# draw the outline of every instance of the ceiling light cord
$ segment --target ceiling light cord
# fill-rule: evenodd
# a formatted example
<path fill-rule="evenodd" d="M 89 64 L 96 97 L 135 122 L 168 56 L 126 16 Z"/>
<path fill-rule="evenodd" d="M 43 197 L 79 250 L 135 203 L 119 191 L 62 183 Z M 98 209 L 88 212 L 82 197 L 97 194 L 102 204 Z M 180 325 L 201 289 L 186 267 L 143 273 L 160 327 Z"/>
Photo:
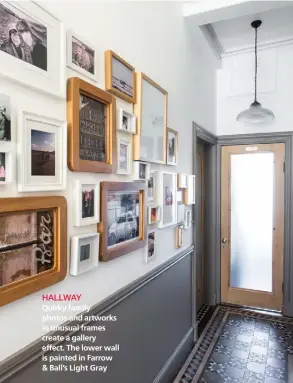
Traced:
<path fill-rule="evenodd" d="M 255 28 L 255 76 L 254 80 L 255 86 L 255 97 L 254 102 L 257 102 L 257 76 L 258 68 L 257 51 L 257 34 L 258 28 Z"/>

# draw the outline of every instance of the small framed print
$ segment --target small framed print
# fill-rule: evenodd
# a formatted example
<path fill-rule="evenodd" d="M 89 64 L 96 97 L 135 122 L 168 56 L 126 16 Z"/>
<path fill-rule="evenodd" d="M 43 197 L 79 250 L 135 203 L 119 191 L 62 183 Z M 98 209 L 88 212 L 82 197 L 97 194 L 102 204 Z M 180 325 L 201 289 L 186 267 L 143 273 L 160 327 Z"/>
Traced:
<path fill-rule="evenodd" d="M 166 144 L 167 150 L 167 165 L 178 165 L 178 132 L 172 129 L 168 128 L 167 129 L 167 146 Z"/>
<path fill-rule="evenodd" d="M 2 198 L 0 206 L 0 225 L 1 229 L 0 236 L 0 306 L 4 305 L 54 284 L 64 279 L 67 272 L 67 203 L 64 197 L 59 196 L 40 197 L 8 198 Z"/>
<path fill-rule="evenodd" d="M 10 97 L 4 94 L 0 94 L 0 142 L 3 143 L 1 142 L 11 141 L 11 112 Z"/>
<path fill-rule="evenodd" d="M 98 267 L 99 263 L 99 233 L 89 233 L 91 234 L 79 235 L 75 236 L 71 238 L 71 251 L 70 270 L 70 274 L 75 276 L 89 271 L 93 269 Z"/>
<path fill-rule="evenodd" d="M 149 176 L 148 183 L 147 195 L 147 199 L 150 203 L 150 201 L 155 201 L 156 197 L 156 178 L 157 173 L 156 171 L 152 171 Z"/>
<path fill-rule="evenodd" d="M 154 224 L 159 222 L 161 218 L 161 207 L 159 206 L 152 206 L 148 207 L 148 224 Z"/>
<path fill-rule="evenodd" d="M 188 205 L 195 204 L 195 175 L 187 175 L 187 187 L 188 188 L 184 189 L 183 196 L 184 204 Z"/>
<path fill-rule="evenodd" d="M 177 223 L 177 174 L 175 173 L 160 171 L 157 175 L 157 183 L 158 187 L 157 194 L 157 203 L 162 206 L 161 213 L 161 219 L 159 223 L 159 228 L 162 228 L 174 225 Z"/>
<path fill-rule="evenodd" d="M 114 52 L 110 50 L 105 52 L 105 84 L 106 90 L 112 93 L 116 96 L 130 103 L 136 103 L 135 84 L 135 69 L 128 63 Z"/>
<path fill-rule="evenodd" d="M 178 175 L 178 188 L 182 189 L 187 188 L 187 174 L 181 173 L 179 174 Z"/>
<path fill-rule="evenodd" d="M 110 94 L 77 77 L 68 79 L 67 88 L 67 109 L 68 131 L 68 166 L 71 171 L 101 173 L 114 173 L 116 169 L 116 104 L 115 97 Z"/>
<path fill-rule="evenodd" d="M 126 175 L 131 174 L 131 166 L 132 160 L 131 162 L 132 150 L 132 143 L 129 141 L 118 137 L 117 142 L 117 158 L 118 164 L 116 173 Z"/>
<path fill-rule="evenodd" d="M 76 204 L 75 205 L 75 226 L 83 226 L 88 225 L 95 224 L 99 222 L 99 208 L 100 204 L 99 197 L 99 183 L 87 183 L 76 180 L 75 185 Z"/>
<path fill-rule="evenodd" d="M 147 237 L 147 243 L 145 257 L 145 262 L 147 263 L 153 260 L 156 256 L 156 232 L 154 229 L 153 231 L 149 231 Z"/>
<path fill-rule="evenodd" d="M 134 161 L 133 166 L 133 176 L 135 180 L 149 180 L 150 176 L 150 164 L 146 163 L 147 162 Z"/>
<path fill-rule="evenodd" d="M 178 204 L 177 211 L 177 223 L 181 223 L 184 222 L 185 218 L 185 205 L 183 204 Z"/>
<path fill-rule="evenodd" d="M 141 248 L 145 246 L 146 242 L 146 224 L 147 220 L 146 215 L 146 187 L 145 183 L 135 182 L 101 182 L 101 220 L 98 226 L 98 230 L 101 234 L 100 259 L 103 261 L 107 261 Z"/>
<path fill-rule="evenodd" d="M 175 232 L 175 245 L 177 249 L 183 246 L 183 234 L 184 226 L 182 225 L 178 226 L 177 225 Z"/>
<path fill-rule="evenodd" d="M 97 52 L 93 45 L 88 42 L 82 37 L 81 37 L 69 30 L 67 32 L 67 66 L 94 81 L 97 81 Z"/>
<path fill-rule="evenodd" d="M 136 116 L 132 114 L 125 111 L 124 109 L 120 108 L 119 107 L 117 115 L 118 117 L 117 126 L 117 130 L 125 132 L 125 133 L 136 134 Z"/>
<path fill-rule="evenodd" d="M 18 135 L 19 141 L 18 152 L 18 192 L 25 192 L 61 190 L 66 189 L 66 179 L 67 175 L 66 160 L 66 153 L 67 149 L 66 140 L 66 122 L 22 111 L 19 115 L 18 128 Z"/>
<path fill-rule="evenodd" d="M 183 191 L 181 190 L 177 190 L 177 203 L 182 203 L 183 201 Z"/>
<path fill-rule="evenodd" d="M 185 212 L 184 225 L 184 229 L 189 229 L 191 227 L 192 223 L 192 210 L 186 210 Z"/>
<path fill-rule="evenodd" d="M 6 151 L 2 149 L 1 151 L 0 149 L 0 185 L 5 184 L 11 183 L 12 181 L 12 172 L 13 168 L 12 161 L 12 153 L 8 151 Z"/>

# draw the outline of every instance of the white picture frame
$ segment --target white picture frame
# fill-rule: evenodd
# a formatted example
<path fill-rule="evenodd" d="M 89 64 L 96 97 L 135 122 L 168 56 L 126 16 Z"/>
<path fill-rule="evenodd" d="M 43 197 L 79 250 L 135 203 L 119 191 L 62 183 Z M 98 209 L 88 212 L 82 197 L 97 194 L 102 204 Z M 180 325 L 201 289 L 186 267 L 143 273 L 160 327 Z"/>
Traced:
<path fill-rule="evenodd" d="M 69 29 L 66 34 L 66 44 L 67 50 L 66 48 L 67 58 L 67 67 L 77 72 L 95 82 L 98 82 L 97 74 L 98 70 L 97 66 L 99 57 L 96 48 L 89 42 L 85 39 Z M 87 52 L 87 60 L 93 60 L 93 73 L 89 70 L 85 69 L 81 66 L 80 66 L 73 62 L 72 51 L 73 39 L 76 39 L 77 44 L 80 43 L 81 47 L 82 53 Z M 94 52 L 92 55 L 90 51 Z M 89 65 L 91 64 L 85 63 Z"/>
<path fill-rule="evenodd" d="M 22 58 L 19 58 L 12 48 L 6 48 L 0 49 L 0 75 L 3 77 L 21 84 L 25 86 L 60 98 L 65 99 L 66 95 L 65 66 L 65 32 L 64 25 L 55 16 L 40 5 L 33 1 L 24 1 L 20 2 L 8 1 L 3 1 L 0 5 L 0 12 L 10 14 L 7 18 L 9 26 L 5 24 L 3 28 L 8 30 L 8 27 L 15 29 L 18 27 L 18 31 L 23 31 L 25 27 L 23 21 L 29 25 L 33 25 L 37 24 L 36 35 L 38 35 L 38 50 L 34 50 L 37 44 L 33 45 L 32 52 L 27 49 L 22 51 Z M 36 38 L 32 37 L 31 41 Z M 31 32 L 29 36 L 33 36 Z"/>
<path fill-rule="evenodd" d="M 20 110 L 18 118 L 17 130 L 18 142 L 18 192 L 49 191 L 63 190 L 66 188 L 67 172 L 67 131 L 66 122 Z M 51 147 L 47 137 L 52 137 Z M 35 158 L 38 158 L 38 163 Z M 37 174 L 42 172 L 44 174 Z"/>
<path fill-rule="evenodd" d="M 118 108 L 117 113 L 117 131 L 121 131 L 130 134 L 136 134 L 136 117 L 135 115 L 128 112 L 122 108 Z M 127 119 L 127 121 L 124 120 Z"/>
<path fill-rule="evenodd" d="M 127 175 L 131 174 L 132 170 L 132 144 L 129 140 L 119 137 L 118 136 L 117 143 L 117 169 L 116 174 L 123 175 Z M 123 154 L 124 157 L 124 153 L 122 153 L 121 153 L 122 146 L 126 147 L 126 160 L 121 161 L 122 159 L 122 154 Z M 126 170 L 122 165 L 126 163 Z"/>
<path fill-rule="evenodd" d="M 187 174 L 183 173 L 179 173 L 178 176 L 178 188 L 181 189 L 187 188 Z"/>
<path fill-rule="evenodd" d="M 71 246 L 70 269 L 70 274 L 74 276 L 87 272 L 98 267 L 99 265 L 99 233 L 89 233 L 91 234 L 76 235 L 71 238 Z"/>
<path fill-rule="evenodd" d="M 157 254 L 156 253 L 156 235 L 157 231 L 155 230 L 149 230 L 147 234 L 147 239 L 146 243 L 145 252 L 144 259 L 145 257 L 145 263 L 147 263 L 155 259 Z"/>
<path fill-rule="evenodd" d="M 184 225 L 184 229 L 189 229 L 192 225 L 192 210 L 186 210 L 185 212 Z"/>
<path fill-rule="evenodd" d="M 148 185 L 147 190 L 147 201 L 150 202 L 155 202 L 157 193 L 156 191 L 157 185 L 157 171 L 151 171 L 149 177 L 149 178 L 147 181 Z"/>
<path fill-rule="evenodd" d="M 150 164 L 146 162 L 138 161 L 134 161 L 133 164 L 133 176 L 134 180 L 146 181 L 149 180 L 150 174 Z"/>
<path fill-rule="evenodd" d="M 195 175 L 187 175 L 187 187 L 185 190 L 184 188 L 183 197 L 184 204 L 189 205 L 195 204 Z"/>
<path fill-rule="evenodd" d="M 177 223 L 183 223 L 185 219 L 185 205 L 183 204 L 178 204 L 177 211 Z"/>
<path fill-rule="evenodd" d="M 157 204 L 161 206 L 161 219 L 158 225 L 159 228 L 162 228 L 177 225 L 177 173 L 162 171 L 158 171 L 157 176 Z"/>
<path fill-rule="evenodd" d="M 181 190 L 177 190 L 177 203 L 182 203 L 183 201 L 183 191 Z"/>
<path fill-rule="evenodd" d="M 99 183 L 91 182 L 81 182 L 80 180 L 76 180 L 75 183 L 74 194 L 75 192 L 75 205 L 74 226 L 83 226 L 95 224 L 99 223 L 100 217 L 100 187 Z M 94 202 L 88 203 L 87 200 L 90 200 L 94 198 Z M 82 194 L 85 193 L 85 195 Z M 84 205 L 87 204 L 87 206 Z"/>
<path fill-rule="evenodd" d="M 1 147 L 0 152 L 0 186 L 3 185 L 10 184 L 13 180 L 13 168 L 14 170 L 13 161 L 13 155 L 10 149 L 8 149 L 4 147 L 3 150 Z M 4 165 L 3 162 L 3 156 L 4 158 Z M 5 178 L 5 180 L 2 179 Z"/>
<path fill-rule="evenodd" d="M 160 221 L 161 217 L 161 206 L 149 206 L 148 209 L 148 224 L 151 225 L 156 224 Z"/>

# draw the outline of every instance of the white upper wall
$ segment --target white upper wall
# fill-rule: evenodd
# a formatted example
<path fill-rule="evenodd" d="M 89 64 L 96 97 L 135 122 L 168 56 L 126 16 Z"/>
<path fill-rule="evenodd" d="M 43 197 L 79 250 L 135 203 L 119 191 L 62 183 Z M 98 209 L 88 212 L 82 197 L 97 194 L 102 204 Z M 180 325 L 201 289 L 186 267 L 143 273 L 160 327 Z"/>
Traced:
<path fill-rule="evenodd" d="M 200 33 L 191 36 L 182 14 L 181 4 L 174 2 L 134 2 L 64 1 L 41 1 L 41 5 L 52 11 L 69 28 L 93 44 L 98 50 L 100 55 L 98 72 L 99 76 L 99 86 L 104 89 L 104 65 L 103 54 L 106 49 L 113 49 L 139 71 L 144 72 L 168 91 L 168 126 L 179 131 L 179 165 L 175 167 L 163 167 L 170 171 L 192 173 L 192 121 L 196 121 L 211 132 L 215 132 L 216 122 L 216 73 L 214 60 L 208 51 Z M 42 304 L 41 297 L 43 293 L 83 293 L 82 304 L 94 305 L 138 278 L 176 254 L 174 231 L 174 227 L 159 230 L 157 238 L 157 259 L 145 265 L 143 259 L 144 251 L 137 251 L 106 263 L 100 263 L 99 269 L 76 277 L 68 275 L 64 281 L 0 308 L 0 326 L 1 330 L 0 361 L 24 347 L 42 335 Z M 12 105 L 13 130 L 14 138 L 16 133 L 15 118 L 18 110 L 22 109 L 60 119 L 66 119 L 66 103 L 0 79 L 0 93 L 10 94 Z M 68 184 L 66 192 L 41 194 L 45 195 L 64 195 L 68 203 L 68 240 L 73 235 L 96 231 L 96 225 L 77 228 L 72 225 L 74 203 L 73 186 L 76 178 L 86 182 L 97 181 L 131 181 L 130 177 L 100 174 L 78 173 L 68 171 Z M 15 185 L 0 187 L 0 197 L 20 196 Z M 192 229 L 184 232 L 184 246 L 188 247 L 192 242 Z M 132 112 L 132 105 L 118 101 L 117 107 L 122 105 Z M 41 193 L 27 193 L 22 195 L 37 196 Z M 75 72 L 68 71 L 68 76 L 78 76 Z M 159 169 L 158 165 L 151 169 Z"/>

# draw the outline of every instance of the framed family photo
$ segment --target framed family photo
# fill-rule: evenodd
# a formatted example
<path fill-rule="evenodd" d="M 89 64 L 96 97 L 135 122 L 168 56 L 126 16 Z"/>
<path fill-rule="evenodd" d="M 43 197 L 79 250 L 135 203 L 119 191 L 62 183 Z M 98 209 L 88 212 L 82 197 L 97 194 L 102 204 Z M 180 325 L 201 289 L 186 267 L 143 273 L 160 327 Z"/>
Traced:
<path fill-rule="evenodd" d="M 148 180 L 150 176 L 150 164 L 146 163 L 147 162 L 134 161 L 133 164 L 133 176 L 135 180 Z"/>
<path fill-rule="evenodd" d="M 0 3 L 0 72 L 1 76 L 6 77 L 30 87 L 64 98 L 65 96 L 65 82 L 64 54 L 65 47 L 64 40 L 65 36 L 63 24 L 56 18 L 42 7 L 33 1 L 13 2 L 15 1 L 4 1 Z"/>
<path fill-rule="evenodd" d="M 146 242 L 146 188 L 145 183 L 133 182 L 101 182 L 101 220 L 98 226 L 98 230 L 101 235 L 100 258 L 103 261 L 107 261 L 128 253 L 145 246 Z"/>
<path fill-rule="evenodd" d="M 118 162 L 117 169 L 116 173 L 126 175 L 131 174 L 132 168 L 131 170 L 132 160 L 132 145 L 131 141 L 118 137 L 117 142 L 117 158 Z"/>
<path fill-rule="evenodd" d="M 92 85 L 79 78 L 75 77 L 68 80 L 67 91 L 67 110 L 68 132 L 68 166 L 71 171 L 101 173 L 111 173 L 115 171 L 116 167 L 116 98 L 107 92 Z"/>
<path fill-rule="evenodd" d="M 167 129 L 167 165 L 178 165 L 178 132 L 172 129 L 168 128 Z"/>
<path fill-rule="evenodd" d="M 89 271 L 98 267 L 99 263 L 99 233 L 91 233 L 89 234 L 79 235 L 71 237 L 71 249 L 70 270 L 70 274 L 75 276 Z"/>
<path fill-rule="evenodd" d="M 0 208 L 0 226 L 2 229 L 0 233 L 0 307 L 15 300 L 45 288 L 64 279 L 67 272 L 67 208 L 66 199 L 62 197 L 51 196 L 47 197 L 2 198 Z"/>
<path fill-rule="evenodd" d="M 136 132 L 136 116 L 130 113 L 125 111 L 123 108 L 119 108 L 117 115 L 118 119 L 117 120 L 117 130 L 122 131 L 126 133 L 135 134 Z"/>
<path fill-rule="evenodd" d="M 149 231 L 147 235 L 147 243 L 145 255 L 145 262 L 147 263 L 153 260 L 156 256 L 156 231 L 154 230 L 150 231 Z"/>
<path fill-rule="evenodd" d="M 18 147 L 18 192 L 44 191 L 55 190 L 62 190 L 66 188 L 66 179 L 67 175 L 66 160 L 67 142 L 66 127 L 66 122 L 53 119 L 49 117 L 41 116 L 27 112 L 23 111 L 19 112 L 18 127 L 18 136 L 19 140 Z"/>
<path fill-rule="evenodd" d="M 153 163 L 166 164 L 166 153 L 167 131 L 167 100 L 168 96 L 167 91 L 144 74 L 139 72 L 137 75 L 137 102 L 135 106 L 135 113 L 137 117 L 137 132 L 134 138 L 134 160 L 148 161 Z"/>
<path fill-rule="evenodd" d="M 3 184 L 7 184 L 12 182 L 13 176 L 12 152 L 11 151 L 5 150 L 5 148 L 1 149 L 0 150 L 0 185 Z"/>
<path fill-rule="evenodd" d="M 161 211 L 161 219 L 159 223 L 159 228 L 162 228 L 174 225 L 177 223 L 177 174 L 175 173 L 160 171 L 158 174 L 158 178 L 157 182 L 158 186 L 157 197 L 157 203 L 162 206 Z"/>
<path fill-rule="evenodd" d="M 0 94 L 0 143 L 8 141 L 11 141 L 11 112 L 10 97 L 4 94 Z"/>
<path fill-rule="evenodd" d="M 135 103 L 136 99 L 135 73 L 135 69 L 128 63 L 114 52 L 110 50 L 105 52 L 105 86 L 106 90 L 112 93 L 116 96 L 130 103 Z"/>
<path fill-rule="evenodd" d="M 76 180 L 75 185 L 75 196 L 76 200 L 75 207 L 75 226 L 81 226 L 95 224 L 99 222 L 99 207 L 100 203 L 99 196 L 99 183 L 83 182 Z"/>
<path fill-rule="evenodd" d="M 83 38 L 74 33 L 70 29 L 67 32 L 67 66 L 83 75 L 96 82 L 97 80 L 97 60 L 98 62 L 97 52 L 93 45 L 88 42 Z"/>

